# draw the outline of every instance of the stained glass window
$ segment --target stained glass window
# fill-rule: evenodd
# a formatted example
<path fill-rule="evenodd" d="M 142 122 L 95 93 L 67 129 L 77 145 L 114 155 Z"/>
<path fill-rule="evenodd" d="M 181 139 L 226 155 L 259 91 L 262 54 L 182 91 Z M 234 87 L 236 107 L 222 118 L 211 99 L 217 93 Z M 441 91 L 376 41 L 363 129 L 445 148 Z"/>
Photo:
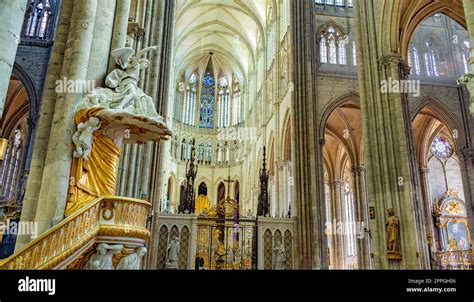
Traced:
<path fill-rule="evenodd" d="M 442 158 L 449 158 L 453 153 L 453 149 L 451 144 L 449 141 L 442 137 L 436 137 L 433 142 L 431 146 L 431 152 L 436 156 Z"/>
<path fill-rule="evenodd" d="M 323 35 L 320 40 L 320 59 L 321 63 L 327 63 L 327 51 L 326 40 Z"/>
<path fill-rule="evenodd" d="M 420 75 L 420 66 L 418 52 L 416 48 L 413 48 L 413 58 L 414 62 L 415 72 L 416 75 Z"/>
<path fill-rule="evenodd" d="M 355 234 L 353 227 L 354 226 L 353 221 L 353 197 L 351 185 L 350 181 L 347 177 L 344 184 L 344 218 L 346 223 L 345 226 L 345 230 L 347 235 L 347 256 L 353 256 L 356 254 L 355 247 L 355 238 L 354 234 Z"/>
<path fill-rule="evenodd" d="M 186 88 L 184 96 L 182 118 L 182 123 L 190 125 L 195 125 L 196 108 L 197 84 L 197 75 L 193 74 L 190 78 L 189 83 Z"/>
<path fill-rule="evenodd" d="M 242 109 L 241 104 L 240 91 L 240 87 L 237 81 L 234 82 L 233 95 L 233 125 L 239 124 L 241 121 L 241 111 Z"/>
<path fill-rule="evenodd" d="M 354 40 L 353 42 L 352 49 L 353 65 L 356 66 L 357 66 L 357 60 L 356 45 Z"/>
<path fill-rule="evenodd" d="M 465 53 L 463 53 L 462 56 L 464 71 L 466 73 L 470 72 L 469 71 L 468 62 L 467 57 Z"/>
<path fill-rule="evenodd" d="M 333 64 L 337 64 L 336 51 L 336 44 L 333 36 L 331 34 L 329 42 L 329 63 Z"/>
<path fill-rule="evenodd" d="M 212 144 L 209 142 L 208 141 L 206 148 L 206 160 L 209 164 L 211 162 L 212 158 Z"/>
<path fill-rule="evenodd" d="M 336 30 L 333 26 L 329 26 L 321 30 L 319 34 L 319 42 L 320 62 L 323 63 L 335 64 L 346 65 L 347 63 L 346 47 L 347 41 L 347 36 L 344 36 L 341 31 Z"/>
<path fill-rule="evenodd" d="M 466 39 L 463 43 L 462 56 L 463 66 L 464 68 L 464 72 L 467 73 L 469 72 L 469 68 L 468 61 L 470 49 L 470 42 L 467 40 Z"/>
<path fill-rule="evenodd" d="M 345 44 L 346 44 L 344 39 L 340 39 L 338 42 L 338 54 L 339 64 L 344 65 L 346 65 L 346 49 Z"/>
<path fill-rule="evenodd" d="M 215 88 L 215 82 L 211 73 L 208 70 L 205 74 L 203 81 L 201 98 L 200 109 L 200 128 L 214 128 L 214 121 L 213 117 L 214 113 Z"/>
<path fill-rule="evenodd" d="M 344 7 L 346 4 L 347 2 L 347 6 L 351 8 L 353 7 L 353 1 L 351 0 L 315 0 L 315 3 L 320 5 L 333 6 Z"/>
<path fill-rule="evenodd" d="M 431 77 L 432 76 L 438 77 L 439 76 L 438 63 L 437 57 L 435 52 L 432 48 L 434 47 L 432 41 L 431 43 L 430 41 L 425 43 L 427 48 L 429 49 L 425 54 L 425 60 L 426 70 L 427 76 Z"/>
<path fill-rule="evenodd" d="M 47 37 L 48 28 L 51 22 L 52 11 L 51 4 L 49 0 L 32 0 L 27 9 L 26 15 L 23 27 L 23 36 L 30 38 L 46 39 Z"/>
<path fill-rule="evenodd" d="M 14 131 L 14 136 L 10 139 L 4 161 L 2 166 L 0 166 L 0 199 L 9 199 L 13 197 L 13 194 L 18 183 L 20 175 L 20 165 L 22 153 L 22 146 L 23 138 L 22 131 L 18 129 Z"/>
<path fill-rule="evenodd" d="M 218 122 L 218 127 L 221 128 L 225 127 L 229 127 L 230 98 L 230 94 L 229 83 L 226 76 L 223 76 L 220 80 L 219 85 L 218 108 L 218 118 L 217 116 Z"/>

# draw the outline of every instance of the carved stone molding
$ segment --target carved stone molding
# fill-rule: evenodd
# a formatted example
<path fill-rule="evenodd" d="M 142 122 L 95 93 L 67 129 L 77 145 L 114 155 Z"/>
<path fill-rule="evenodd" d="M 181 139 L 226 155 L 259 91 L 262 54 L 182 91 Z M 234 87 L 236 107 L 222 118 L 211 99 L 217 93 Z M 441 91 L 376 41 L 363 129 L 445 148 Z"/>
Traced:
<path fill-rule="evenodd" d="M 395 53 L 391 53 L 393 54 L 389 54 L 381 56 L 377 61 L 380 67 L 398 67 L 401 62 L 403 62 L 403 59 L 401 54 Z"/>
<path fill-rule="evenodd" d="M 353 166 L 351 170 L 352 173 L 359 175 L 361 175 L 361 174 L 366 172 L 366 170 L 365 166 Z"/>

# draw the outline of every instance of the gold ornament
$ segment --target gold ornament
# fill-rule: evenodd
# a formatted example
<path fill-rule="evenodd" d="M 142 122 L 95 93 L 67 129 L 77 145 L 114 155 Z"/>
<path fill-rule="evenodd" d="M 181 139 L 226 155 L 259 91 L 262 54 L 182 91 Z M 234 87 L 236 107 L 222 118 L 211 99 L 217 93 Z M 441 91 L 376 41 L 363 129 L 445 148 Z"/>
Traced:
<path fill-rule="evenodd" d="M 67 217 L 82 207 L 100 196 L 113 195 L 115 192 L 119 161 L 120 150 L 114 143 L 112 139 L 102 134 L 98 129 L 93 136 L 93 142 L 92 149 L 87 159 L 79 158 L 73 158 L 68 196 L 68 202 L 66 207 L 65 216 Z M 83 122 L 95 115 L 104 108 L 94 108 L 86 110 L 79 110 L 75 115 L 76 124 Z"/>

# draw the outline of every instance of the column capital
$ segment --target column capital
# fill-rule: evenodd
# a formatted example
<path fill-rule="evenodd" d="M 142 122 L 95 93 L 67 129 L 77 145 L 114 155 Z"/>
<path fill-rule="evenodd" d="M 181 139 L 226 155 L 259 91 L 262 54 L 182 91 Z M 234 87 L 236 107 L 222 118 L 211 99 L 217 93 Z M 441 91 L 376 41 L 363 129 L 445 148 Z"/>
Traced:
<path fill-rule="evenodd" d="M 411 73 L 411 68 L 404 59 L 399 64 L 399 69 L 400 79 L 403 80 L 408 80 L 408 78 Z"/>
<path fill-rule="evenodd" d="M 328 182 L 328 185 L 333 187 L 340 186 L 341 186 L 343 182 L 339 180 L 336 180 Z"/>
<path fill-rule="evenodd" d="M 353 173 L 357 173 L 359 176 L 362 172 L 363 174 L 366 170 L 365 166 L 361 165 L 357 165 L 359 166 L 352 166 L 351 171 Z"/>
<path fill-rule="evenodd" d="M 390 54 L 382 55 L 382 56 L 378 58 L 377 63 L 378 61 L 379 66 L 396 67 L 398 67 L 401 62 L 403 62 L 403 59 L 401 54 L 396 53 L 392 53 Z"/>

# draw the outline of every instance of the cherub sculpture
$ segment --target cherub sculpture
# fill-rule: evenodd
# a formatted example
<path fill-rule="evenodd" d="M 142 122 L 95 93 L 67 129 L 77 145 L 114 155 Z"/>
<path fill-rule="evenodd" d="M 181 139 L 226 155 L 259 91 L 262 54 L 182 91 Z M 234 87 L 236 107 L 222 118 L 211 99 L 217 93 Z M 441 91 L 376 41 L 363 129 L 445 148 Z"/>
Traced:
<path fill-rule="evenodd" d="M 115 60 L 119 68 L 114 69 L 106 78 L 105 82 L 106 88 L 95 88 L 83 101 L 83 106 L 88 107 L 103 107 L 109 109 L 131 113 L 136 115 L 143 116 L 157 120 L 163 121 L 156 111 L 153 98 L 145 94 L 142 89 L 137 86 L 140 78 L 140 71 L 149 67 L 149 61 L 142 57 L 151 50 L 157 50 L 155 46 L 140 50 L 136 54 L 134 49 L 127 47 L 114 50 L 111 55 Z"/>
<path fill-rule="evenodd" d="M 91 117 L 86 122 L 81 123 L 77 126 L 77 130 L 74 134 L 72 139 L 75 146 L 75 149 L 73 155 L 74 158 L 82 158 L 87 161 L 87 158 L 92 149 L 93 132 L 99 129 L 101 124 L 100 119 L 96 117 Z"/>

